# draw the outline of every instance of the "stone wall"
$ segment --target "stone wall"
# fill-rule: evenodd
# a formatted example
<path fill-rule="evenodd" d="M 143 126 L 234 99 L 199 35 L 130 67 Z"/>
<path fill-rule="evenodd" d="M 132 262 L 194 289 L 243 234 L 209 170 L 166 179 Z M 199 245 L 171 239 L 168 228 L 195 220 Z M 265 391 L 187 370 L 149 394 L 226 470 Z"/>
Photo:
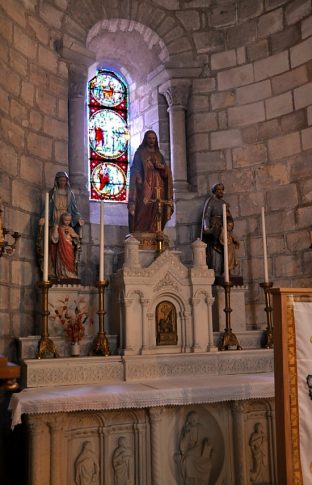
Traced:
<path fill-rule="evenodd" d="M 0 352 L 15 355 L 11 345 L 15 336 L 25 336 L 34 332 L 35 284 L 39 277 L 35 259 L 34 242 L 43 192 L 52 186 L 55 172 L 71 168 L 68 163 L 68 68 L 80 66 L 88 55 L 86 51 L 88 34 L 100 20 L 105 39 L 118 38 L 118 31 L 130 36 L 135 24 L 138 41 L 135 49 L 127 52 L 123 41 L 123 55 L 117 61 L 128 72 L 139 61 L 142 42 L 155 61 L 140 78 L 134 100 L 135 115 L 131 127 L 137 138 L 140 130 L 151 125 L 164 137 L 164 149 L 169 157 L 168 132 L 168 116 L 164 99 L 156 90 L 167 79 L 185 78 L 192 86 L 186 119 L 187 127 L 188 172 L 190 191 L 176 194 L 175 228 L 172 235 L 186 262 L 190 260 L 190 243 L 198 236 L 202 206 L 209 187 L 219 179 L 225 184 L 226 196 L 236 221 L 236 233 L 241 241 L 240 271 L 248 285 L 248 320 L 251 328 L 264 325 L 263 296 L 257 284 L 263 279 L 260 210 L 262 205 L 266 209 L 270 275 L 276 286 L 311 286 L 311 254 L 307 230 L 311 228 L 312 198 L 311 152 L 312 110 L 311 60 L 312 56 L 312 12 L 310 0 L 257 0 L 253 1 L 167 0 L 140 1 L 132 0 L 69 1 L 65 0 L 0 0 L 1 63 L 0 90 L 1 129 L 0 140 L 1 165 L 0 190 L 4 205 L 6 226 L 22 234 L 16 255 L 2 257 L 0 263 L 0 317 L 1 321 Z M 92 283 L 97 263 L 97 224 L 86 225 L 86 241 L 82 260 L 88 284 Z M 120 237 L 127 232 L 126 226 L 112 228 L 113 239 L 106 250 L 121 246 Z M 142 125 L 140 118 L 142 111 L 147 115 Z M 162 60 L 163 70 L 156 63 Z"/>
<path fill-rule="evenodd" d="M 1 100 L 0 105 L 1 115 L 0 156 L 0 193 L 3 201 L 5 226 L 11 230 L 18 231 L 21 235 L 15 256 L 2 256 L 0 274 L 1 291 L 0 316 L 1 328 L 0 351 L 14 356 L 14 350 L 11 346 L 13 336 L 26 335 L 34 331 L 34 308 L 36 299 L 35 284 L 38 279 L 38 273 L 35 260 L 34 237 L 41 208 L 41 200 L 44 189 L 50 188 L 57 170 L 67 169 L 67 144 L 68 140 L 67 105 L 67 67 L 52 48 L 53 32 L 56 26 L 49 23 L 49 17 L 43 9 L 38 16 L 36 2 L 20 1 L 13 0 L 12 2 L 0 1 L 1 64 L 0 87 Z"/>

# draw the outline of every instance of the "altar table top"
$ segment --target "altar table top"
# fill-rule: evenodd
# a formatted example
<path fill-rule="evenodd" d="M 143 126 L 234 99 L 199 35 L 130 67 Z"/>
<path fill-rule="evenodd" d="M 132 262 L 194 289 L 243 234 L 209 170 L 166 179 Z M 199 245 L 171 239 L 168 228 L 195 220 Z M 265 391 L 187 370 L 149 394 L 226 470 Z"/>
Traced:
<path fill-rule="evenodd" d="M 107 410 L 131 408 L 144 408 L 171 405 L 186 405 L 274 397 L 274 373 L 255 373 L 253 374 L 218 375 L 206 376 L 167 378 L 148 380 L 137 382 L 126 382 L 114 384 L 73 386 L 43 387 L 34 389 L 28 388 L 19 393 L 13 394 L 9 406 L 12 416 L 12 428 L 21 422 L 22 414 L 39 414 L 69 412 L 92 410 Z"/>

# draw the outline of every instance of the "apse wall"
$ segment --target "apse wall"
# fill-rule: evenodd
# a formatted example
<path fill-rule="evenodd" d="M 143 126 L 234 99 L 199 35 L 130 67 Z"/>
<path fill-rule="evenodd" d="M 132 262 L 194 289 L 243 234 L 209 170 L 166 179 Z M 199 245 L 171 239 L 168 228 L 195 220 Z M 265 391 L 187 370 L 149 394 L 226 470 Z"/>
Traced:
<path fill-rule="evenodd" d="M 0 334 L 0 352 L 13 357 L 15 353 L 13 337 L 34 334 L 34 320 L 37 297 L 35 284 L 39 277 L 36 264 L 34 240 L 41 211 L 41 199 L 45 188 L 51 188 L 56 171 L 67 169 L 68 165 L 67 145 L 68 139 L 67 106 L 67 67 L 52 47 L 52 32 L 58 28 L 57 19 L 50 17 L 48 9 L 42 11 L 39 17 L 37 2 L 13 0 L 9 2 L 3 1 L 0 5 L 0 48 L 1 62 L 0 91 L 1 131 L 0 138 L 1 154 L 0 193 L 3 203 L 5 226 L 11 230 L 18 231 L 21 235 L 16 253 L 11 256 L 2 256 L 0 263 Z"/>
<path fill-rule="evenodd" d="M 95 61 L 86 49 L 87 34 L 99 20 L 127 19 L 143 26 L 145 36 L 156 34 L 168 51 L 169 57 L 164 60 L 164 67 L 169 78 L 186 80 L 191 84 L 189 101 L 186 112 L 189 192 L 176 194 L 176 243 L 186 261 L 190 261 L 189 244 L 198 236 L 203 203 L 210 186 L 219 180 L 225 184 L 225 198 L 230 204 L 235 220 L 235 231 L 241 242 L 240 257 L 240 271 L 248 285 L 249 327 L 259 327 L 264 324 L 263 297 L 257 284 L 263 280 L 260 208 L 265 205 L 268 238 L 269 270 L 275 286 L 311 286 L 311 255 L 308 231 L 311 227 L 312 213 L 312 175 L 310 158 L 312 153 L 312 31 L 311 0 L 256 0 L 252 1 L 170 0 L 137 1 L 133 0 L 9 0 L 0 2 L 0 55 L 1 59 L 0 92 L 1 127 L 0 140 L 0 194 L 3 199 L 5 226 L 21 233 L 18 251 L 13 255 L 0 258 L 0 351 L 14 357 L 14 337 L 28 335 L 35 332 L 37 270 L 34 244 L 44 191 L 52 187 L 55 173 L 60 170 L 71 170 L 68 161 L 68 91 L 75 89 L 75 83 L 68 84 L 68 72 L 78 66 L 90 55 L 90 64 Z M 97 266 L 97 229 L 87 225 L 84 234 L 85 243 L 82 262 L 86 266 L 91 261 L 87 276 L 90 283 Z M 145 81 L 155 90 L 163 81 L 155 72 Z M 127 230 L 122 227 L 115 230 L 116 240 L 111 243 L 112 250 L 121 243 L 116 239 Z M 117 28 L 131 31 L 131 22 L 120 22 Z M 67 59 L 65 51 L 71 50 L 72 55 Z M 74 188 L 79 197 L 79 186 L 74 184 Z"/>
<path fill-rule="evenodd" d="M 312 102 L 311 62 L 312 56 L 312 25 L 310 1 L 272 2 L 253 1 L 249 2 L 238 2 L 235 9 L 233 4 L 222 4 L 219 9 L 212 9 L 208 31 L 197 51 L 209 53 L 209 61 L 202 76 L 193 80 L 192 97 L 188 114 L 189 168 L 190 180 L 198 195 L 205 195 L 214 182 L 221 181 L 225 186 L 225 199 L 230 205 L 235 221 L 235 231 L 241 241 L 240 254 L 240 271 L 249 287 L 249 326 L 258 325 L 263 318 L 262 291 L 257 284 L 263 279 L 263 254 L 261 234 L 260 207 L 265 206 L 268 237 L 269 275 L 275 286 L 298 287 L 311 285 L 311 252 L 309 238 L 312 216 L 312 172 L 311 168 Z M 190 216 L 186 209 L 186 220 Z"/>

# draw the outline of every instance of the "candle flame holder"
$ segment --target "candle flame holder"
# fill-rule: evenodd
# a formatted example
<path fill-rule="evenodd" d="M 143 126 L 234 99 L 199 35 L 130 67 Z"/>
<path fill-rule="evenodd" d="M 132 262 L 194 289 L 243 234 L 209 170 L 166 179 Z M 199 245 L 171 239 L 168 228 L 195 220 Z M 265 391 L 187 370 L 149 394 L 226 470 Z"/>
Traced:
<path fill-rule="evenodd" d="M 231 282 L 223 282 L 222 285 L 225 291 L 225 306 L 224 310 L 226 317 L 226 327 L 221 337 L 221 340 L 218 348 L 220 351 L 229 350 L 229 347 L 235 347 L 236 345 L 236 350 L 242 350 L 242 349 L 236 336 L 232 331 L 231 326 L 231 315 L 232 309 L 230 305 L 230 294 L 231 288 L 234 284 Z"/>
<path fill-rule="evenodd" d="M 41 288 L 41 337 L 38 344 L 38 350 L 36 356 L 37 359 L 46 358 L 53 356 L 55 359 L 58 355 L 54 342 L 49 338 L 48 327 L 48 317 L 50 313 L 48 310 L 48 293 L 49 289 L 53 284 L 49 281 L 40 281 L 38 284 L 39 288 Z"/>
<path fill-rule="evenodd" d="M 104 291 L 106 286 L 108 286 L 108 280 L 99 281 L 97 285 L 99 296 L 99 309 L 97 313 L 99 317 L 99 330 L 97 335 L 94 341 L 92 350 L 90 355 L 107 356 L 111 353 L 110 352 L 109 344 L 104 328 L 104 317 L 106 313 L 104 309 Z"/>
<path fill-rule="evenodd" d="M 273 283 L 271 282 L 262 282 L 264 283 L 260 283 L 260 287 L 263 288 L 265 297 L 265 310 L 267 318 L 267 327 L 265 331 L 264 332 L 264 340 L 263 347 L 269 349 L 270 349 L 274 348 L 273 335 L 273 330 L 272 313 L 273 309 L 271 305 L 270 296 L 270 292 L 273 285 Z"/>

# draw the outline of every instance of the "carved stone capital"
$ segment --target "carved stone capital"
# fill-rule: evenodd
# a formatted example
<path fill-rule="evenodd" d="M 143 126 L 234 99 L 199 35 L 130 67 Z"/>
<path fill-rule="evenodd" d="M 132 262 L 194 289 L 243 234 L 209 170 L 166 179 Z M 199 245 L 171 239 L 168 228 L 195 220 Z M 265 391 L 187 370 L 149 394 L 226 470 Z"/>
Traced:
<path fill-rule="evenodd" d="M 166 99 L 169 109 L 186 109 L 188 102 L 190 91 L 190 85 L 187 81 L 181 82 L 176 82 L 170 81 L 160 87 L 160 93 L 164 95 Z"/>
<path fill-rule="evenodd" d="M 141 297 L 140 301 L 142 306 L 145 307 L 147 307 L 149 305 L 150 301 L 151 300 Z"/>
<path fill-rule="evenodd" d="M 79 98 L 84 98 L 86 94 L 86 90 L 87 88 L 86 84 L 87 80 L 87 71 L 86 71 L 82 69 L 70 69 L 69 72 L 69 97 L 70 99 Z"/>
<path fill-rule="evenodd" d="M 151 423 L 155 423 L 161 420 L 164 410 L 162 407 L 155 407 L 153 408 L 149 408 L 149 414 L 151 422 Z"/>

